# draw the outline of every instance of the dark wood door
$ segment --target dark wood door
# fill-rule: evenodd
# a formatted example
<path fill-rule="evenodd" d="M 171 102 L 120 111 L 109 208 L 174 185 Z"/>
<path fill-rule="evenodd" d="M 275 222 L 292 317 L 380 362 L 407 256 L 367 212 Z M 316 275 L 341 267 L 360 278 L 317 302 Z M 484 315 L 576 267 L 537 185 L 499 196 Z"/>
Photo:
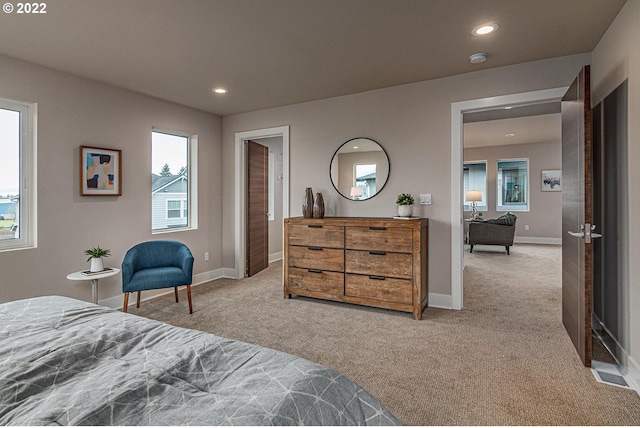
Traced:
<path fill-rule="evenodd" d="M 584 66 L 562 99 L 562 236 L 562 321 L 584 365 L 591 366 L 591 353 L 592 349 L 591 332 L 592 281 L 593 270 L 591 236 L 592 214 L 592 140 L 590 94 L 590 73 L 589 66 Z"/>
<path fill-rule="evenodd" d="M 247 161 L 247 223 L 246 244 L 247 250 L 246 273 L 250 277 L 268 267 L 269 244 L 268 225 L 268 148 L 254 141 L 250 141 L 246 143 Z"/>

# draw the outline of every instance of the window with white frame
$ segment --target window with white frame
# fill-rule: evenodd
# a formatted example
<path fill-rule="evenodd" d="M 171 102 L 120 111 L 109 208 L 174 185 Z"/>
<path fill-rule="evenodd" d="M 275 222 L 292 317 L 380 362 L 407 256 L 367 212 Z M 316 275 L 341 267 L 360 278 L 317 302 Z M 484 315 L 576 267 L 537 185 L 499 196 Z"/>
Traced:
<path fill-rule="evenodd" d="M 36 246 L 36 232 L 35 185 L 36 181 L 35 162 L 36 145 L 33 130 L 33 122 L 36 106 L 6 99 L 0 99 L 0 251 L 32 247 Z"/>
<path fill-rule="evenodd" d="M 153 129 L 152 134 L 152 231 L 156 232 L 197 227 L 197 220 L 194 207 L 197 199 L 196 185 L 195 181 L 197 165 L 197 137 L 175 132 Z"/>
<path fill-rule="evenodd" d="M 353 185 L 362 188 L 362 192 L 361 199 L 367 199 L 376 193 L 376 163 L 371 164 L 354 164 L 354 181 Z"/>
<path fill-rule="evenodd" d="M 523 158 L 521 159 L 506 159 L 497 161 L 497 174 L 496 178 L 497 186 L 497 211 L 529 211 L 529 158 Z"/>
<path fill-rule="evenodd" d="M 467 192 L 471 190 L 480 191 L 482 196 L 482 201 L 476 201 L 476 207 L 477 211 L 487 211 L 487 161 L 465 161 L 463 167 L 464 195 L 467 195 Z M 464 199 L 464 211 L 472 211 L 471 202 Z"/>
<path fill-rule="evenodd" d="M 188 219 L 188 215 L 187 200 L 167 200 L 167 219 L 184 219 L 185 221 Z"/>

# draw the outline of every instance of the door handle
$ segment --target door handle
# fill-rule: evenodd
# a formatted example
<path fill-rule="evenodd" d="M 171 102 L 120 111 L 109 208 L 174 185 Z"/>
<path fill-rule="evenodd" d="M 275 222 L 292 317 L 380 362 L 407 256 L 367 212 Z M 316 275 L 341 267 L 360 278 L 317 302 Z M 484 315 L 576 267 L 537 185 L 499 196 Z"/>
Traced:
<path fill-rule="evenodd" d="M 588 223 L 584 224 L 586 225 L 581 225 L 581 232 L 575 232 L 567 231 L 572 236 L 580 238 L 584 238 L 586 244 L 591 243 L 591 240 L 597 238 L 601 238 L 602 234 L 592 232 L 596 229 L 596 225 L 592 225 Z"/>

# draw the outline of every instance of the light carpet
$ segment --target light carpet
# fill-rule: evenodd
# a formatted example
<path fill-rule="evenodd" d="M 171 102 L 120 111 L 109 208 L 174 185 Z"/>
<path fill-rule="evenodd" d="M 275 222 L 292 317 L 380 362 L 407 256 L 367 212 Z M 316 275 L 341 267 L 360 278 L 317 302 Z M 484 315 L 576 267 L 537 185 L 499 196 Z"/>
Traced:
<path fill-rule="evenodd" d="M 241 280 L 223 279 L 193 287 L 194 314 L 189 316 L 185 296 L 181 291 L 181 303 L 175 304 L 172 293 L 144 302 L 140 309 L 130 308 L 131 313 L 291 353 L 333 368 L 348 376 L 373 394 L 405 425 L 640 425 L 640 398 L 636 392 L 596 382 L 589 369 L 583 367 L 561 323 L 561 246 L 516 244 L 509 257 L 500 247 L 477 246 L 472 254 L 466 253 L 464 308 L 461 312 L 427 307 L 421 321 L 413 320 L 410 314 L 299 297 L 283 299 L 281 261 L 253 277 Z"/>

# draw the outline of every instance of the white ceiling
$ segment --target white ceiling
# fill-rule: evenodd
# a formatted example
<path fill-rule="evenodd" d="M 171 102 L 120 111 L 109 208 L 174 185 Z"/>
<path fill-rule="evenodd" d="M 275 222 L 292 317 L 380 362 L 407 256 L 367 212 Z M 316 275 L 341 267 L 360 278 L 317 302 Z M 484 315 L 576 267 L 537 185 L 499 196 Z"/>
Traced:
<path fill-rule="evenodd" d="M 46 14 L 34 15 L 0 13 L 0 53 L 77 75 L 217 114 L 226 115 L 332 97 L 518 63 L 592 51 L 626 0 L 179 0 L 46 0 Z M 488 21 L 499 22 L 500 30 L 484 39 L 470 34 L 472 28 Z M 489 60 L 483 64 L 470 64 L 468 56 L 479 51 L 488 52 Z M 211 94 L 214 86 L 226 86 L 230 92 L 222 97 Z"/>
<path fill-rule="evenodd" d="M 468 148 L 515 144 L 558 142 L 561 141 L 561 114 L 551 114 L 523 117 L 477 122 L 469 123 L 464 124 L 464 147 Z M 516 134 L 512 136 L 507 136 L 507 134 Z"/>

